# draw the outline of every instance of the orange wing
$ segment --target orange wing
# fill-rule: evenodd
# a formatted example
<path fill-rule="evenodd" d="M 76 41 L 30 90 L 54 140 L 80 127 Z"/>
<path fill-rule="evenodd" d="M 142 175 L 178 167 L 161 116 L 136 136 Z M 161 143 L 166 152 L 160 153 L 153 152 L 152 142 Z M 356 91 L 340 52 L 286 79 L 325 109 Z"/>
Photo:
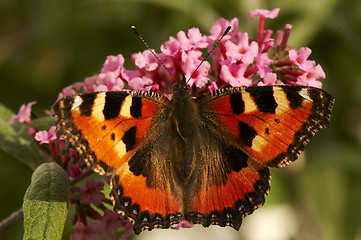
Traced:
<path fill-rule="evenodd" d="M 113 201 L 114 209 L 135 224 L 134 229 L 138 234 L 144 228 L 165 227 L 172 223 L 180 222 L 182 218 L 181 212 L 181 204 L 174 194 L 175 189 L 168 183 L 172 182 L 172 178 L 165 168 L 164 164 L 154 164 L 155 159 L 150 157 L 152 150 L 149 146 L 156 137 L 159 131 L 159 125 L 163 122 L 155 120 L 159 117 L 159 112 L 163 112 L 168 102 L 166 98 L 153 92 L 133 91 L 135 92 L 110 92 L 88 93 L 66 97 L 60 100 L 53 106 L 52 111 L 56 118 L 58 135 L 69 140 L 72 145 L 78 150 L 81 156 L 93 170 L 101 174 L 112 174 L 111 187 L 111 197 Z M 147 166 L 153 166 L 157 169 L 147 169 L 148 177 L 144 176 L 141 167 L 145 160 Z"/>
<path fill-rule="evenodd" d="M 264 204 L 266 195 L 268 194 L 270 187 L 270 173 L 268 168 L 257 162 L 250 160 L 248 156 L 241 150 L 222 141 L 218 141 L 217 145 L 213 145 L 210 154 L 211 158 L 204 159 L 198 167 L 202 169 L 203 174 L 203 178 L 199 184 L 199 189 L 191 195 L 191 198 L 185 214 L 185 219 L 193 223 L 199 223 L 206 227 L 210 225 L 230 226 L 238 230 L 244 217 L 250 214 L 256 209 Z"/>
<path fill-rule="evenodd" d="M 267 86 L 265 87 L 255 87 L 223 89 L 208 94 L 206 98 L 213 98 L 214 100 L 208 109 L 208 113 L 216 119 L 218 125 L 240 147 L 253 159 L 270 167 L 282 167 L 295 160 L 316 132 L 320 129 L 328 126 L 330 118 L 334 100 L 331 95 L 324 91 L 313 87 L 289 86 Z"/>
<path fill-rule="evenodd" d="M 152 125 L 153 117 L 164 105 L 167 100 L 158 96 L 151 99 L 160 99 L 157 101 L 146 99 L 152 97 L 146 92 L 100 92 L 98 93 L 89 93 L 73 96 L 69 96 L 60 100 L 53 106 L 52 110 L 57 122 L 57 131 L 60 136 L 69 140 L 89 165 L 97 172 L 101 174 L 110 173 L 124 164 L 134 151 L 139 144 L 144 140 L 147 132 Z"/>
<path fill-rule="evenodd" d="M 203 116 L 204 125 L 208 128 L 201 132 L 207 132 L 214 140 L 210 141 L 208 136 L 205 142 L 209 144 L 209 157 L 203 157 L 197 167 L 202 173 L 203 178 L 199 184 L 199 190 L 192 195 L 185 217 L 188 221 L 206 226 L 213 224 L 224 226 L 228 225 L 238 229 L 242 223 L 242 219 L 264 203 L 270 187 L 269 182 L 270 178 L 269 167 L 282 167 L 295 159 L 318 129 L 328 126 L 334 99 L 323 90 L 309 87 L 285 86 L 268 86 L 266 87 L 251 87 L 222 89 L 204 94 L 201 98 L 196 100 Z"/>

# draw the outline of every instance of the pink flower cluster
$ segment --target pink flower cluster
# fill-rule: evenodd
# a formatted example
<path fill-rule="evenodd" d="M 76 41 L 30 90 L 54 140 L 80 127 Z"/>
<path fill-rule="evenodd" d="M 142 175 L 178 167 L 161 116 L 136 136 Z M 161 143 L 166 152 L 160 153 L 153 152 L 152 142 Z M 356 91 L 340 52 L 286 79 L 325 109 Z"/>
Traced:
<path fill-rule="evenodd" d="M 71 190 L 73 194 L 72 203 L 76 205 L 76 215 L 73 220 L 75 224 L 75 234 L 71 235 L 71 240 L 99 239 L 99 235 L 106 235 L 109 240 L 113 239 L 113 235 L 119 231 L 119 229 L 123 229 L 124 232 L 120 240 L 124 240 L 134 233 L 132 224 L 128 223 L 120 217 L 120 215 L 113 211 L 108 209 L 105 204 L 111 205 L 110 200 L 106 198 L 102 191 L 104 186 L 104 182 L 95 182 L 93 178 L 85 177 L 86 184 L 79 187 L 73 187 Z M 102 215 L 94 209 L 94 206 L 102 211 Z"/>
<path fill-rule="evenodd" d="M 266 18 L 272 19 L 278 17 L 279 9 L 269 10 L 257 9 L 249 14 L 251 20 L 258 16 L 259 22 L 256 41 L 249 37 L 248 33 L 239 31 L 237 17 L 229 21 L 222 18 L 217 21 L 210 30 L 210 35 L 203 35 L 198 28 L 191 28 L 187 32 L 179 31 L 176 37 L 170 37 L 160 48 L 160 53 L 148 49 L 132 55 L 136 68 L 128 71 L 124 66 L 124 57 L 120 54 L 113 56 L 108 56 L 99 74 L 87 78 L 82 82 L 78 82 L 63 89 L 58 98 L 81 92 L 110 91 L 127 91 L 131 90 L 160 92 L 166 96 L 171 97 L 172 86 L 177 77 L 184 74 L 195 97 L 205 92 L 225 87 L 278 85 L 301 85 L 321 88 L 322 84 L 319 79 L 326 78 L 321 66 L 308 59 L 311 50 L 305 47 L 297 51 L 288 46 L 288 41 L 292 25 L 286 24 L 284 30 L 278 30 L 272 39 L 273 30 L 265 29 Z M 121 239 L 125 239 L 133 232 L 131 224 L 127 223 L 116 213 L 108 209 L 106 205 L 111 205 L 110 200 L 106 198 L 102 192 L 104 183 L 100 182 L 95 182 L 92 178 L 86 177 L 89 173 L 87 167 L 75 149 L 70 148 L 65 139 L 60 139 L 56 137 L 55 127 L 53 126 L 47 131 L 39 131 L 33 127 L 29 128 L 29 133 L 47 155 L 49 161 L 58 162 L 68 173 L 72 183 L 70 202 L 77 209 L 73 221 L 75 232 L 70 238 L 74 240 L 85 239 L 98 239 L 103 233 L 111 240 L 112 235 L 120 229 L 124 229 L 125 233 Z M 31 108 L 35 102 L 22 105 L 18 113 L 9 121 L 11 125 L 15 120 L 31 125 Z M 231 24 L 231 30 L 222 39 L 217 47 L 212 48 Z M 175 229 L 183 227 L 192 227 L 191 223 L 183 221 Z M 204 51 L 213 51 L 205 60 Z M 74 185 L 80 182 L 84 185 Z M 85 178 L 85 183 L 80 181 Z"/>
<path fill-rule="evenodd" d="M 238 18 L 229 21 L 222 18 L 217 21 L 210 30 L 210 35 L 203 35 L 198 28 L 190 28 L 187 33 L 180 31 L 176 37 L 170 37 L 160 48 L 160 53 L 155 53 L 161 62 L 148 50 L 133 54 L 132 59 L 136 66 L 135 70 L 127 70 L 124 66 L 124 58 L 121 54 L 114 56 L 108 56 L 99 74 L 87 78 L 82 82 L 77 83 L 64 89 L 59 98 L 73 94 L 81 89 L 85 92 L 104 91 L 138 90 L 145 91 L 151 90 L 162 93 L 168 96 L 171 92 L 172 81 L 175 81 L 178 76 L 184 74 L 189 84 L 193 89 L 193 94 L 197 96 L 201 93 L 223 87 L 258 86 L 279 84 L 312 86 L 320 88 L 322 84 L 318 79 L 326 77 L 320 65 L 315 66 L 315 62 L 307 59 L 311 52 L 310 48 L 301 48 L 298 52 L 290 48 L 287 43 L 292 26 L 286 23 L 284 30 L 277 31 L 275 38 L 271 38 L 273 31 L 265 28 L 265 22 L 267 18 L 277 18 L 280 9 L 275 9 L 271 11 L 260 9 L 249 12 L 252 20 L 258 15 L 259 19 L 257 42 L 249 37 L 247 32 L 238 31 Z M 229 33 L 220 41 L 219 45 L 205 61 L 199 66 L 204 57 L 202 50 L 211 50 L 213 45 L 222 35 L 229 25 L 233 26 Z M 208 60 L 212 60 L 212 65 Z"/>

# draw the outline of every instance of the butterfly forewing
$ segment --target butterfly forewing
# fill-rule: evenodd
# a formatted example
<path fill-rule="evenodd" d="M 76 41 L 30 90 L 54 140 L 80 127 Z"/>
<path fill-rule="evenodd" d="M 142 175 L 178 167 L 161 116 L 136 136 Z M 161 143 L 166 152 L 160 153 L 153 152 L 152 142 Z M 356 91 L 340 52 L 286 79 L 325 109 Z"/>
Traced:
<path fill-rule="evenodd" d="M 52 108 L 53 114 L 55 115 L 59 137 L 69 139 L 73 146 L 77 148 L 82 156 L 93 168 L 96 171 L 103 174 L 107 172 L 111 172 L 118 168 L 130 157 L 140 140 L 144 138 L 151 127 L 154 114 L 161 109 L 165 105 L 167 100 L 163 97 L 159 95 L 152 97 L 156 93 L 144 92 L 101 92 L 97 93 L 87 93 L 79 95 L 65 97 L 57 102 Z M 149 98 L 155 99 L 156 101 L 150 100 Z"/>
<path fill-rule="evenodd" d="M 270 167 L 282 167 L 295 160 L 314 134 L 321 128 L 328 126 L 334 99 L 328 93 L 320 89 L 311 87 L 291 86 L 267 86 L 263 87 L 250 87 L 222 89 L 208 93 L 198 100 L 201 106 L 207 106 L 203 109 L 206 113 L 224 133 L 227 138 L 231 140 L 252 158 Z"/>

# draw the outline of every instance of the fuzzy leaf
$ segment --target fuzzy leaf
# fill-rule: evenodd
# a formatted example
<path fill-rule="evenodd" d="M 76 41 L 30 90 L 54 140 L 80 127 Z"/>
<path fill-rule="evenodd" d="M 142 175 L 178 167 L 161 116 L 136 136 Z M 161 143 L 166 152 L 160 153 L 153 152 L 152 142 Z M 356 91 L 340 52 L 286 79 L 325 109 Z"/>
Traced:
<path fill-rule="evenodd" d="M 24 235 L 24 239 L 50 239 L 52 240 L 61 239 L 67 214 L 67 204 L 69 192 L 69 179 L 67 174 L 57 163 L 44 163 L 35 170 L 32 176 L 31 183 L 26 192 L 24 198 L 23 206 L 24 218 L 24 227 L 25 231 Z"/>

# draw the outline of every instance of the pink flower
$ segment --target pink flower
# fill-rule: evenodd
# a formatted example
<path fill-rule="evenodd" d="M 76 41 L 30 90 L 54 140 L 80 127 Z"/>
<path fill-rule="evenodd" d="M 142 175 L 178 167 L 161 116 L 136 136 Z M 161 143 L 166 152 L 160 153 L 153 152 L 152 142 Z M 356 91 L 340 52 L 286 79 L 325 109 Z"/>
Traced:
<path fill-rule="evenodd" d="M 289 56 L 290 60 L 294 61 L 295 64 L 302 70 L 307 71 L 315 66 L 315 62 L 313 61 L 307 60 L 310 55 L 312 51 L 312 50 L 306 47 L 301 47 L 298 52 L 294 50 L 293 49 L 289 51 Z"/>
<path fill-rule="evenodd" d="M 223 34 L 227 27 L 231 25 L 232 27 L 232 28 L 229 33 L 222 39 L 226 40 L 230 38 L 231 38 L 233 32 L 235 32 L 238 28 L 238 19 L 236 18 L 234 18 L 230 21 L 227 20 L 223 18 L 219 18 L 216 23 L 211 27 L 210 31 L 211 35 L 210 34 L 209 38 L 212 42 L 215 41 L 219 40 L 219 39 Z"/>
<path fill-rule="evenodd" d="M 100 205 L 104 199 L 105 198 L 104 194 L 99 191 L 103 190 L 104 183 L 100 182 L 95 182 L 92 178 L 88 177 L 86 179 L 85 177 L 86 183 L 86 185 L 79 188 L 79 192 L 81 193 L 82 197 L 80 200 L 80 203 L 89 205 L 89 204 L 93 203 L 96 205 Z"/>
<path fill-rule="evenodd" d="M 55 126 L 51 126 L 48 132 L 46 131 L 40 131 L 35 134 L 35 140 L 39 142 L 42 144 L 46 143 L 48 144 L 52 141 L 56 139 L 57 139 L 56 132 L 56 128 Z"/>
<path fill-rule="evenodd" d="M 253 41 L 249 43 L 248 33 L 244 33 L 240 38 L 237 45 L 231 41 L 226 41 L 224 45 L 226 50 L 226 54 L 228 58 L 233 63 L 240 61 L 246 64 L 251 64 L 256 56 L 257 56 L 258 50 L 258 45 L 257 43 Z"/>
<path fill-rule="evenodd" d="M 144 84 L 143 80 L 139 77 L 138 77 L 136 78 L 135 78 L 131 80 L 128 82 L 130 89 L 137 91 L 140 91 L 142 88 L 143 90 Z"/>
<path fill-rule="evenodd" d="M 83 83 L 84 92 L 94 92 L 95 90 L 96 84 L 98 79 L 98 75 L 96 75 L 94 76 L 88 77 L 84 79 L 84 85 Z"/>
<path fill-rule="evenodd" d="M 156 69 L 157 69 L 158 65 L 160 64 L 158 60 L 151 52 L 150 50 L 146 50 L 142 53 L 136 53 L 132 55 L 132 58 L 135 63 L 136 66 L 141 69 L 145 69 L 147 71 L 152 71 Z M 153 51 L 154 53 L 154 50 Z"/>
<path fill-rule="evenodd" d="M 75 234 L 72 234 L 70 237 L 71 240 L 96 240 L 100 238 L 94 234 L 94 230 L 92 226 L 92 225 L 87 224 L 86 226 L 83 222 L 78 221 L 75 226 Z"/>
<path fill-rule="evenodd" d="M 322 83 L 316 79 L 325 78 L 325 74 L 321 66 L 319 65 L 317 65 L 297 78 L 297 80 L 296 85 L 311 86 L 319 88 L 322 88 Z"/>
<path fill-rule="evenodd" d="M 95 91 L 119 91 L 123 90 L 124 86 L 124 82 L 113 72 L 105 72 L 107 73 L 102 73 L 98 75 L 97 82 L 99 85 L 94 88 Z"/>
<path fill-rule="evenodd" d="M 133 79 L 128 82 L 130 89 L 134 90 L 135 91 L 148 91 L 153 87 L 149 86 L 145 87 L 145 83 L 144 79 L 143 79 L 139 77 Z"/>
<path fill-rule="evenodd" d="M 108 89 L 106 85 L 102 84 L 100 85 L 99 85 L 94 88 L 94 92 L 103 92 L 108 91 Z"/>
<path fill-rule="evenodd" d="M 82 86 L 83 87 L 84 87 L 84 83 L 80 82 L 77 82 L 72 85 L 68 86 L 64 88 L 63 89 L 61 93 L 59 93 L 58 98 L 58 100 L 66 96 L 70 96 L 76 94 L 76 91 L 74 90 L 80 90 Z M 52 117 L 52 114 L 51 115 Z"/>
<path fill-rule="evenodd" d="M 117 78 L 113 79 L 111 81 L 107 82 L 107 87 L 108 91 L 122 91 L 124 88 L 124 83 L 120 78 Z"/>
<path fill-rule="evenodd" d="M 276 85 L 277 75 L 274 73 L 268 72 L 270 73 L 265 74 L 264 79 L 263 77 L 263 81 L 261 81 L 258 83 L 258 87 L 259 86 Z"/>
<path fill-rule="evenodd" d="M 218 88 L 217 84 L 215 83 L 217 82 L 212 82 L 208 87 L 208 91 L 211 91 L 219 89 Z"/>
<path fill-rule="evenodd" d="M 200 67 L 199 65 L 201 61 L 200 57 L 201 59 L 202 52 L 198 51 L 189 51 L 188 53 L 182 52 L 182 62 L 184 62 L 182 66 L 182 70 L 188 82 L 189 79 L 188 85 L 192 86 L 194 84 L 199 88 L 203 87 L 209 80 L 208 73 L 210 69 L 210 65 L 209 62 L 205 61 Z M 198 65 L 199 67 L 195 73 L 194 70 L 198 67 Z"/>
<path fill-rule="evenodd" d="M 231 60 L 226 60 L 221 63 L 221 65 L 222 65 L 220 74 L 220 78 L 225 82 L 229 83 L 232 87 L 251 86 L 252 86 L 252 79 L 246 78 L 244 76 L 247 66 L 246 64 L 234 64 L 229 61 Z"/>
<path fill-rule="evenodd" d="M 176 227 L 172 227 L 172 229 L 179 230 L 181 228 L 191 228 L 195 225 L 187 221 L 181 221 Z"/>
<path fill-rule="evenodd" d="M 183 31 L 178 32 L 177 37 L 178 40 L 180 44 L 180 48 L 183 50 L 188 51 L 188 50 L 205 48 L 208 46 L 207 39 L 207 37 L 206 36 L 202 36 L 199 29 L 197 28 L 192 28 L 188 30 L 188 38 Z"/>
<path fill-rule="evenodd" d="M 140 73 L 142 72 L 137 69 L 138 70 L 129 70 L 123 69 L 122 73 L 121 74 L 122 79 L 126 81 L 127 82 L 128 82 L 132 79 L 138 77 L 143 77 L 144 75 L 144 73 Z"/>
<path fill-rule="evenodd" d="M 155 92 L 159 92 L 159 85 L 157 84 L 153 84 L 151 90 Z"/>
<path fill-rule="evenodd" d="M 164 65 L 169 71 L 169 72 L 164 68 L 163 66 L 158 68 L 157 74 L 155 78 L 154 77 L 154 82 L 160 85 L 160 89 L 163 90 L 163 86 L 169 81 L 174 81 L 178 76 L 181 72 L 181 64 L 182 64 L 181 60 L 181 56 L 183 52 L 179 50 L 174 56 L 169 56 L 165 54 L 161 55 L 161 58 L 160 58 Z M 169 73 L 170 72 L 173 76 L 172 77 Z"/>
<path fill-rule="evenodd" d="M 70 164 L 67 169 L 68 169 L 69 174 L 71 177 L 76 179 L 82 176 L 82 171 L 80 167 L 74 164 Z"/>
<path fill-rule="evenodd" d="M 13 116 L 8 122 L 8 124 L 12 124 L 15 120 L 15 119 L 19 122 L 21 123 L 24 122 L 27 124 L 30 124 L 31 122 L 31 117 L 30 119 L 31 113 L 32 104 L 33 105 L 37 103 L 34 101 L 32 102 L 27 103 L 29 104 L 22 104 L 19 110 L 17 115 Z"/>
<path fill-rule="evenodd" d="M 259 53 L 257 57 L 257 61 L 255 65 L 255 67 L 257 70 L 261 78 L 263 78 L 268 72 L 272 72 L 272 70 L 268 65 L 274 61 L 268 58 L 268 53 Z"/>
<path fill-rule="evenodd" d="M 181 45 L 179 41 L 175 38 L 174 37 L 170 37 L 169 40 L 162 45 L 161 46 L 161 52 L 168 56 L 174 56 L 179 52 L 180 46 Z"/>
<path fill-rule="evenodd" d="M 106 61 L 105 61 L 102 69 L 101 70 L 102 73 L 111 72 L 115 74 L 115 75 L 119 75 L 120 72 L 123 67 L 124 61 L 124 57 L 121 55 L 123 54 L 119 54 L 116 56 L 111 55 L 107 57 Z"/>
<path fill-rule="evenodd" d="M 262 43 L 259 47 L 260 51 L 258 52 L 268 52 L 269 49 L 275 46 L 275 41 L 271 36 L 273 32 L 273 31 L 268 29 L 264 31 L 263 35 L 263 39 Z"/>
<path fill-rule="evenodd" d="M 66 96 L 74 95 L 75 93 L 73 85 L 72 85 L 65 87 L 60 94 L 59 93 L 58 99 L 60 99 Z"/>
<path fill-rule="evenodd" d="M 279 13 L 280 8 L 276 8 L 272 10 L 261 9 L 257 9 L 249 12 L 249 16 L 252 21 L 255 17 L 255 16 L 259 16 L 261 18 L 268 18 L 273 19 L 277 17 Z"/>

